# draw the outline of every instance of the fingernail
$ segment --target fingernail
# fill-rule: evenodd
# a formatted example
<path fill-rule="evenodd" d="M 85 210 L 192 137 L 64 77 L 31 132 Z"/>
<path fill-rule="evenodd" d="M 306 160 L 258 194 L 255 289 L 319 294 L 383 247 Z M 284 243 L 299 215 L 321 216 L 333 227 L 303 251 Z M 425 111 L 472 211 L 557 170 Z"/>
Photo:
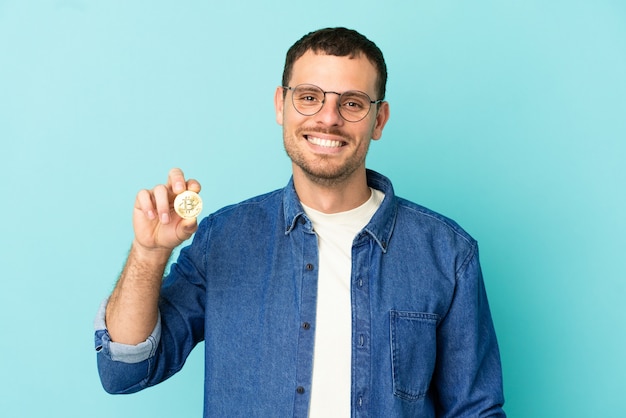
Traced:
<path fill-rule="evenodd" d="M 177 191 L 183 191 L 185 186 L 184 187 L 184 183 L 180 182 L 177 182 L 175 185 L 176 192 Z"/>
<path fill-rule="evenodd" d="M 147 215 L 150 220 L 154 220 L 156 217 L 154 212 L 150 210 Z"/>
<path fill-rule="evenodd" d="M 164 223 L 168 223 L 169 221 L 169 215 L 167 213 L 163 213 L 161 216 L 161 222 Z"/>

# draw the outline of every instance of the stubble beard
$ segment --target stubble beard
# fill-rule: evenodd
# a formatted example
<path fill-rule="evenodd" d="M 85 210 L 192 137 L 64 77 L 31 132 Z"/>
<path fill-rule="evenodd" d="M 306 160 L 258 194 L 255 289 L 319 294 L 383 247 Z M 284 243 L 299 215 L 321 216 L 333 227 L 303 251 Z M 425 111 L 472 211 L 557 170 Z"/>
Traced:
<path fill-rule="evenodd" d="M 335 157 L 328 155 L 317 155 L 312 158 L 308 158 L 305 154 L 297 145 L 297 141 L 301 141 L 301 130 L 297 130 L 293 136 L 288 134 L 283 128 L 284 147 L 287 154 L 294 164 L 302 170 L 303 174 L 311 181 L 315 183 L 326 187 L 330 187 L 341 184 L 353 175 L 365 162 L 365 158 L 368 148 L 361 157 L 358 153 L 350 156 L 347 160 L 343 160 L 339 164 L 332 161 Z M 308 129 L 307 132 L 312 133 L 318 133 L 338 135 L 345 138 L 346 135 L 335 130 L 312 130 Z"/>

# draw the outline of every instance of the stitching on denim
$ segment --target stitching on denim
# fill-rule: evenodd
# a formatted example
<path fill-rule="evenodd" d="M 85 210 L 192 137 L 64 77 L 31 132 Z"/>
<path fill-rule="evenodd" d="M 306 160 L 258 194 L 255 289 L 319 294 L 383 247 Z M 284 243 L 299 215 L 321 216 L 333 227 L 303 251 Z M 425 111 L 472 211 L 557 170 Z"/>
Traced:
<path fill-rule="evenodd" d="M 418 401 L 426 397 L 429 389 L 428 387 L 424 390 L 411 391 L 399 383 L 399 373 L 397 369 L 397 365 L 399 361 L 399 346 L 397 332 L 397 320 L 400 319 L 412 321 L 418 321 L 428 323 L 434 322 L 436 326 L 439 322 L 440 318 L 439 314 L 429 313 L 404 311 L 390 310 L 390 330 L 391 344 L 392 364 L 393 394 L 399 398 L 409 401 Z"/>
<path fill-rule="evenodd" d="M 475 240 L 470 235 L 453 220 L 439 214 L 419 205 L 406 200 L 402 198 L 398 198 L 398 205 L 403 207 L 408 210 L 418 213 L 424 216 L 435 220 L 450 230 L 456 235 L 466 241 L 470 246 Z"/>

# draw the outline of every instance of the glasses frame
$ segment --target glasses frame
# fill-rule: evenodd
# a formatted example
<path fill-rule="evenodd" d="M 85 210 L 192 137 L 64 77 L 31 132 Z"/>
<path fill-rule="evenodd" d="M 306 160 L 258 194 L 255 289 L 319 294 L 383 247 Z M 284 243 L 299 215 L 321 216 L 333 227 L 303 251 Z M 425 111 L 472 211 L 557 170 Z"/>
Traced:
<path fill-rule="evenodd" d="M 283 89 L 291 91 L 292 95 L 291 101 L 294 108 L 298 113 L 304 116 L 312 116 L 320 112 L 326 102 L 326 95 L 329 93 L 338 95 L 339 99 L 337 103 L 337 110 L 340 115 L 345 121 L 353 123 L 360 122 L 368 116 L 371 110 L 371 105 L 382 103 L 385 99 L 372 100 L 368 94 L 362 91 L 356 90 L 351 90 L 341 93 L 333 91 L 325 91 L 321 88 L 313 84 L 303 83 L 295 86 L 296 87 L 286 86 L 282 86 Z M 304 113 L 298 109 L 294 100 L 294 93 L 297 88 L 302 86 L 310 86 L 319 89 L 323 94 L 324 99 L 321 102 L 321 106 L 314 112 L 310 114 Z M 363 117 L 357 120 L 348 120 L 342 113 L 340 104 L 342 96 L 348 93 L 357 93 L 365 95 L 369 100 L 370 105 Z"/>

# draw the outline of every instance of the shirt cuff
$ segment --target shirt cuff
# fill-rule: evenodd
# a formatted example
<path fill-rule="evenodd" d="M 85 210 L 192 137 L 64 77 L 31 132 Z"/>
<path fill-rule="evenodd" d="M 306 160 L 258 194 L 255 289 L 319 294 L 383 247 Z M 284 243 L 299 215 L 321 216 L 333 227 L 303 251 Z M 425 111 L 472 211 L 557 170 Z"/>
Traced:
<path fill-rule="evenodd" d="M 156 325 L 150 336 L 143 342 L 136 345 L 131 345 L 113 342 L 110 337 L 106 328 L 106 308 L 109 300 L 107 297 L 101 304 L 94 322 L 94 326 L 96 333 L 96 351 L 109 356 L 111 360 L 126 363 L 138 363 L 146 360 L 154 356 L 160 341 L 161 331 L 161 317 L 159 311 Z"/>

